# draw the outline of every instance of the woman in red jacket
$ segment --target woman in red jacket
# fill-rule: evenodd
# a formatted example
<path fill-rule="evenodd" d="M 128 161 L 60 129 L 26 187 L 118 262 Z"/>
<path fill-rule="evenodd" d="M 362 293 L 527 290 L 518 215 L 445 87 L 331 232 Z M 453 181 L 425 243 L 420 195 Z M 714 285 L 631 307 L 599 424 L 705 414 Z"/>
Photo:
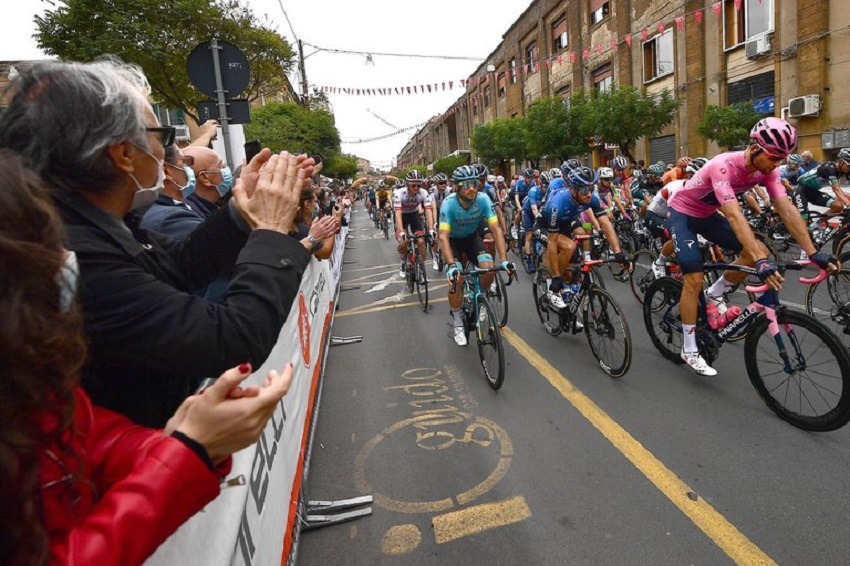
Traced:
<path fill-rule="evenodd" d="M 78 373 L 86 357 L 81 315 L 74 303 L 77 269 L 74 255 L 63 248 L 61 223 L 47 194 L 16 156 L 0 151 L 0 401 L 0 562 L 12 564 L 141 564 L 175 529 L 217 496 L 221 479 L 230 471 L 230 454 L 255 442 L 290 385 L 291 366 L 280 375 L 272 370 L 262 387 L 239 388 L 239 384 L 252 372 L 248 363 L 225 372 L 204 394 L 187 398 L 162 432 L 138 426 L 123 416 L 93 405 L 78 384 Z"/>

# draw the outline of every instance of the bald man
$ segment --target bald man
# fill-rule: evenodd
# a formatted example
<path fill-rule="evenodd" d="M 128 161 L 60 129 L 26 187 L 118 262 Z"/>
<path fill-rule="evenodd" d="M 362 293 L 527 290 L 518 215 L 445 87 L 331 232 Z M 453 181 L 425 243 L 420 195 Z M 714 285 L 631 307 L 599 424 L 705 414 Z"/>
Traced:
<path fill-rule="evenodd" d="M 181 150 L 183 154 L 194 158 L 193 168 L 196 178 L 195 192 L 184 200 L 187 204 L 202 215 L 206 219 L 213 215 L 219 208 L 221 199 L 230 191 L 232 184 L 232 175 L 228 166 L 215 151 L 206 147 L 194 146 L 189 146 Z"/>

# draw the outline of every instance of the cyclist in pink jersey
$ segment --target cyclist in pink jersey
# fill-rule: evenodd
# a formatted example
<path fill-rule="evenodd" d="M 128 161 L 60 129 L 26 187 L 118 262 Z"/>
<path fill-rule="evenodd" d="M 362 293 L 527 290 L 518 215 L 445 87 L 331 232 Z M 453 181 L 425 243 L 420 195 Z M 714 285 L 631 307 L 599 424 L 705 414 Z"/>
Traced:
<path fill-rule="evenodd" d="M 780 182 L 779 163 L 793 151 L 796 145 L 796 130 L 784 120 L 771 117 L 759 121 L 750 131 L 750 144 L 745 151 L 724 153 L 716 156 L 670 197 L 667 225 L 673 239 L 680 269 L 684 276 L 684 284 L 679 306 L 684 338 L 681 358 L 699 375 L 713 376 L 718 373 L 707 364 L 698 351 L 695 329 L 699 297 L 703 282 L 703 265 L 697 235 L 739 254 L 736 264 L 756 267 L 759 276 L 774 289 L 779 289 L 784 281 L 775 264 L 769 257 L 767 249 L 755 237 L 735 197 L 758 184 L 765 186 L 788 230 L 813 262 L 824 268 L 835 270 L 838 263 L 833 256 L 817 251 L 810 238 L 805 223 Z M 746 277 L 746 273 L 729 271 L 723 274 L 706 292 L 707 298 L 723 310 L 722 296 Z"/>

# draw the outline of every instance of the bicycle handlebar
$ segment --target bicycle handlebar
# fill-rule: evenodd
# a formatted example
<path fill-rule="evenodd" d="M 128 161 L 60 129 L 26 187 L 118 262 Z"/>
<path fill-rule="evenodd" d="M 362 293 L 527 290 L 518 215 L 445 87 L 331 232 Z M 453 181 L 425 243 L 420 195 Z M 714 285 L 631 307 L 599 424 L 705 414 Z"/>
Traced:
<path fill-rule="evenodd" d="M 818 283 L 826 279 L 829 274 L 827 270 L 821 268 L 809 260 L 797 260 L 783 264 L 777 264 L 782 272 L 789 270 L 801 270 L 806 266 L 812 265 L 816 267 L 819 274 L 811 278 L 801 277 L 797 280 L 801 283 L 808 285 Z M 770 289 L 769 284 L 763 284 L 758 286 L 746 286 L 745 291 L 752 293 L 764 293 Z"/>
<path fill-rule="evenodd" d="M 460 276 L 479 276 L 488 273 L 492 273 L 505 271 L 509 271 L 509 278 L 506 287 L 511 285 L 513 281 L 517 281 L 517 274 L 516 270 L 508 270 L 500 266 L 486 269 L 473 268 L 459 272 L 451 281 L 450 294 L 454 294 L 457 290 L 457 285 Z"/>

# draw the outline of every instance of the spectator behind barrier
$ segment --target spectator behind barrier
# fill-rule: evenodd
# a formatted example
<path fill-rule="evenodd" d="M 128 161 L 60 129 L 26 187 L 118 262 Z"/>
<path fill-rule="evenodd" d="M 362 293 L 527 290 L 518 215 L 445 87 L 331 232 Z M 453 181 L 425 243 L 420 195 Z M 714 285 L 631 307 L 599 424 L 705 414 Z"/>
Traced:
<path fill-rule="evenodd" d="M 130 211 L 154 201 L 162 187 L 164 146 L 174 132 L 160 126 L 147 100 L 148 83 L 139 69 L 113 60 L 88 64 L 53 62 L 38 64 L 12 81 L 8 107 L 0 119 L 0 146 L 19 152 L 50 189 L 68 231 L 68 248 L 76 252 L 80 270 L 80 296 L 91 355 L 83 371 L 83 385 L 95 403 L 125 414 L 141 425 L 161 426 L 203 379 L 246 361 L 258 367 L 267 358 L 288 315 L 311 255 L 291 235 L 300 191 L 314 171 L 314 162 L 305 156 L 275 155 L 265 148 L 247 167 L 235 189 L 235 198 L 179 243 L 138 227 L 138 217 Z M 191 294 L 230 268 L 235 272 L 223 304 L 211 304 Z"/>
<path fill-rule="evenodd" d="M 294 237 L 298 239 L 306 249 L 318 259 L 326 259 L 330 257 L 333 251 L 335 240 L 335 235 L 338 231 L 340 226 L 338 218 L 332 215 L 319 218 L 318 190 L 311 187 L 303 190 L 299 201 L 298 214 L 296 218 L 296 229 L 293 233 Z"/>
<path fill-rule="evenodd" d="M 229 169 L 221 157 L 212 149 L 199 146 L 190 146 L 183 149 L 183 155 L 190 157 L 193 162 L 192 168 L 196 176 L 195 191 L 186 198 L 186 203 L 206 219 L 210 217 L 222 206 L 224 197 L 230 190 L 226 175 Z"/>
<path fill-rule="evenodd" d="M 119 414 L 94 406 L 78 384 L 78 374 L 86 355 L 81 312 L 75 303 L 77 272 L 75 255 L 64 250 L 61 221 L 47 193 L 14 153 L 0 149 L 0 336 L 0 499 L 4 503 L 0 519 L 0 552 L 4 564 L 140 564 L 180 525 L 218 495 L 220 480 L 230 471 L 230 454 L 255 442 L 288 389 L 293 372 L 288 365 L 282 377 L 272 370 L 262 388 L 239 389 L 239 383 L 251 373 L 248 365 L 226 371 L 204 394 L 190 397 L 181 405 L 163 432 L 137 426 Z"/>
<path fill-rule="evenodd" d="M 194 159 L 190 156 L 183 156 L 176 144 L 171 144 L 165 148 L 165 159 L 164 166 L 165 178 L 162 192 L 150 208 L 145 212 L 140 226 L 144 229 L 156 232 L 179 242 L 185 240 L 188 235 L 204 222 L 205 218 L 190 206 L 183 201 L 195 192 L 196 178 L 193 168 L 186 162 L 193 163 Z"/>

